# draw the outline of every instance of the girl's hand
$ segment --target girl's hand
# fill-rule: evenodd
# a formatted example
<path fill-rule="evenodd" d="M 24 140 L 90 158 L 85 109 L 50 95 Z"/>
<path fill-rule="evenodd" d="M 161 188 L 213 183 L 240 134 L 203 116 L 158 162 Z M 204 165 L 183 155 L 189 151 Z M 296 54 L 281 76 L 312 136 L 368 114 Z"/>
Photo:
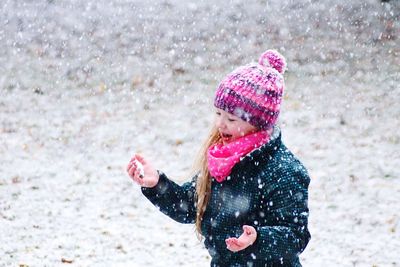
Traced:
<path fill-rule="evenodd" d="M 229 238 L 225 240 L 227 247 L 227 249 L 233 252 L 236 252 L 242 250 L 246 248 L 254 243 L 257 237 L 257 233 L 254 227 L 246 225 L 244 225 L 243 228 L 243 234 L 238 238 Z"/>
<path fill-rule="evenodd" d="M 157 185 L 159 179 L 159 175 L 157 171 L 153 168 L 151 164 L 145 160 L 141 155 L 135 154 L 134 156 L 129 163 L 127 167 L 127 171 L 132 180 L 138 183 L 140 186 L 145 187 L 153 187 Z"/>

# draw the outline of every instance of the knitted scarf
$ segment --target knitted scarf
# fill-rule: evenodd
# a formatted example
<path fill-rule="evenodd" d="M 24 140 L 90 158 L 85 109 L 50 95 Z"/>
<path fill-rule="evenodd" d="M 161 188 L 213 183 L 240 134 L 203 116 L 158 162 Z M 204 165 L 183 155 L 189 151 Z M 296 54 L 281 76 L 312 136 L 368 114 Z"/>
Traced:
<path fill-rule="evenodd" d="M 212 177 L 213 177 L 220 183 L 226 180 L 235 164 L 242 160 L 240 159 L 255 149 L 268 142 L 270 137 L 268 131 L 259 131 L 239 138 L 225 145 L 221 143 L 217 143 L 211 146 L 208 150 L 207 156 L 208 162 L 208 168 Z"/>

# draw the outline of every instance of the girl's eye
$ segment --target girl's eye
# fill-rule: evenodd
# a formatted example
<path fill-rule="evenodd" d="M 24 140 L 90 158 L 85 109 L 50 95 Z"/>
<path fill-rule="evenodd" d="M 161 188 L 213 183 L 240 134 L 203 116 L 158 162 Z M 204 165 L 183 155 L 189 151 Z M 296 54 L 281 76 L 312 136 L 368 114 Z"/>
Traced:
<path fill-rule="evenodd" d="M 220 116 L 222 114 L 220 112 L 216 112 L 216 115 Z"/>
<path fill-rule="evenodd" d="M 233 122 L 237 120 L 234 119 L 228 119 L 228 121 Z"/>

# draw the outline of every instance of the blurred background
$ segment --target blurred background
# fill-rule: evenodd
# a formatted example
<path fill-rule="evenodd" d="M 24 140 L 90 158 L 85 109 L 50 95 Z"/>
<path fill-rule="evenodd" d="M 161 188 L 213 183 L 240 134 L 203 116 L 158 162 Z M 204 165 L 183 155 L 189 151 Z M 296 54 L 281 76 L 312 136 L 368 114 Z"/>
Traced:
<path fill-rule="evenodd" d="M 178 224 L 160 213 L 142 196 L 139 188 L 131 182 L 124 169 L 134 152 L 140 152 L 179 184 L 188 179 L 192 162 L 213 121 L 213 95 L 219 81 L 236 67 L 255 61 L 267 49 L 274 48 L 286 57 L 288 69 L 285 74 L 286 90 L 280 120 L 284 143 L 306 164 L 312 179 L 309 198 L 311 242 L 301 256 L 304 266 L 399 266 L 400 228 L 399 201 L 400 117 L 400 2 L 396 0 L 332 0 L 320 1 L 308 0 L 192 1 L 170 0 L 140 1 L 119 0 L 109 1 L 4 0 L 0 4 L 0 202 L 0 266 L 55 266 L 69 264 L 76 266 L 209 266 L 210 258 L 200 242 L 196 240 L 193 226 Z"/>

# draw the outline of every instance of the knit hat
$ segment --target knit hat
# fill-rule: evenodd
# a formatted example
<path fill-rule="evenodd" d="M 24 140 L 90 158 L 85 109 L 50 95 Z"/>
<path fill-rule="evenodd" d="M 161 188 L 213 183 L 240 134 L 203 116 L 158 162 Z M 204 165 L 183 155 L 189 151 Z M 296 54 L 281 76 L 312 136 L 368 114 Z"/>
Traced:
<path fill-rule="evenodd" d="M 280 106 L 282 99 L 284 88 L 284 81 L 283 77 L 286 67 L 286 63 L 285 59 L 281 54 L 274 50 L 267 50 L 259 58 L 258 64 L 254 63 L 244 66 L 238 68 L 226 76 L 220 83 L 217 90 L 214 103 L 215 107 L 223 110 L 236 116 L 260 129 L 265 130 L 275 125 L 280 111 Z"/>

